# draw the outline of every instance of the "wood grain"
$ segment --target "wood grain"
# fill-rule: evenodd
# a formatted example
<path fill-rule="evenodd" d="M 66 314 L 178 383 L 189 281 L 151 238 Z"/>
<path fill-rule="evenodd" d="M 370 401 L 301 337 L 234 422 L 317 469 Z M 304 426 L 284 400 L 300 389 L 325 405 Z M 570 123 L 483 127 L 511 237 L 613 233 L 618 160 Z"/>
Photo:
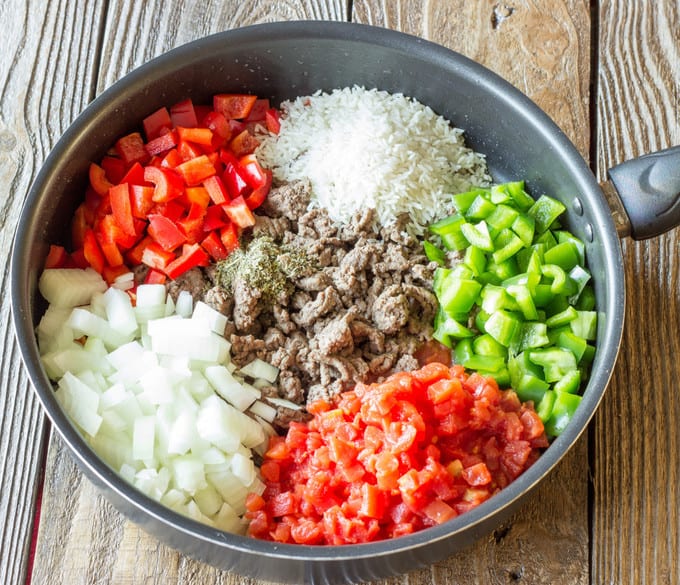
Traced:
<path fill-rule="evenodd" d="M 23 369 L 11 322 L 9 286 L 9 261 L 12 238 L 25 196 L 45 156 L 61 133 L 91 98 L 102 2 L 82 2 L 78 8 L 71 2 L 41 2 L 5 0 L 0 5 L 0 21 L 3 27 L 2 48 L 0 52 L 0 264 L 3 268 L 0 278 L 0 336 L 2 351 L 0 357 L 0 459 L 3 463 L 0 475 L 0 582 L 6 584 L 24 583 L 28 560 L 36 494 L 41 480 L 42 447 L 45 430 L 44 418 Z"/>
<path fill-rule="evenodd" d="M 677 563 L 680 459 L 680 436 L 677 423 L 680 418 L 679 382 L 680 364 L 677 357 L 680 350 L 679 237 L 677 229 L 647 242 L 623 241 L 627 296 L 626 326 L 618 364 L 594 426 L 592 579 L 596 583 L 644 584 L 680 582 L 680 569 Z M 606 169 L 626 159 L 680 143 L 680 35 L 680 8 L 675 0 L 647 4 L 620 0 L 603 2 L 599 10 L 600 38 L 599 94 L 597 105 L 598 174 L 604 178 Z"/>

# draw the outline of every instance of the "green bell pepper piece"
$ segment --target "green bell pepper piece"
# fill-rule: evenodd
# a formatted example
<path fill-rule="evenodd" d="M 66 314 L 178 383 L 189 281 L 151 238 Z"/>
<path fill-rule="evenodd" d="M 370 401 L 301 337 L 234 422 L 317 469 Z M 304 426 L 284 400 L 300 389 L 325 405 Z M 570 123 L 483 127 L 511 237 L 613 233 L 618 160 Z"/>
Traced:
<path fill-rule="evenodd" d="M 533 321 L 538 319 L 538 312 L 534 303 L 530 288 L 525 284 L 510 284 L 506 289 L 508 293 L 516 302 L 525 319 L 529 321 Z"/>
<path fill-rule="evenodd" d="M 461 226 L 466 222 L 464 217 L 459 214 L 454 214 L 444 218 L 429 226 L 430 232 L 439 236 L 444 246 L 449 250 L 464 250 L 469 244 L 461 231 Z"/>
<path fill-rule="evenodd" d="M 542 366 L 544 372 L 544 376 L 545 381 L 551 383 L 556 382 L 566 374 L 578 368 L 574 354 L 570 350 L 559 347 L 550 347 L 541 349 L 529 350 L 529 359 L 536 364 Z"/>
<path fill-rule="evenodd" d="M 428 260 L 436 262 L 441 266 L 446 266 L 446 253 L 438 247 L 426 240 L 423 240 L 423 245 L 426 256 Z"/>
<path fill-rule="evenodd" d="M 487 260 L 485 252 L 479 248 L 471 245 L 466 250 L 463 262 L 465 265 L 469 267 L 475 277 L 479 277 L 485 270 Z"/>
<path fill-rule="evenodd" d="M 544 425 L 550 418 L 552 414 L 553 408 L 556 400 L 557 394 L 554 390 L 548 390 L 544 393 L 543 397 L 536 407 L 536 411 L 539 417 L 543 421 Z"/>
<path fill-rule="evenodd" d="M 597 325 L 597 313 L 594 311 L 577 311 L 577 316 L 574 320 L 570 322 L 570 326 L 574 334 L 584 339 L 591 341 L 596 339 Z"/>
<path fill-rule="evenodd" d="M 519 215 L 519 212 L 515 209 L 507 205 L 502 204 L 498 204 L 494 210 L 486 218 L 487 224 L 499 232 L 503 230 L 511 227 Z"/>
<path fill-rule="evenodd" d="M 545 423 L 545 431 L 550 436 L 557 436 L 561 434 L 573 417 L 582 399 L 580 395 L 562 392 L 555 392 L 555 398 L 550 417 Z"/>
<path fill-rule="evenodd" d="M 456 211 L 460 214 L 465 214 L 475 199 L 479 196 L 491 197 L 489 191 L 485 189 L 480 188 L 478 189 L 474 189 L 466 192 L 458 193 L 452 196 L 452 201 Z"/>
<path fill-rule="evenodd" d="M 546 325 L 550 328 L 562 327 L 572 321 L 576 318 L 578 314 L 576 310 L 573 306 L 567 306 L 567 308 L 560 312 L 553 315 L 546 320 Z"/>
<path fill-rule="evenodd" d="M 525 185 L 524 181 L 517 181 L 515 182 L 509 182 L 504 184 L 504 189 L 512 198 L 516 205 L 522 212 L 526 212 L 534 204 L 534 200 L 525 190 Z"/>
<path fill-rule="evenodd" d="M 554 384 L 553 388 L 557 393 L 564 392 L 574 394 L 578 392 L 581 381 L 581 372 L 577 369 L 567 373 L 559 380 Z"/>
<path fill-rule="evenodd" d="M 564 270 L 560 266 L 553 264 L 544 264 L 541 268 L 541 274 L 551 279 L 551 291 L 555 294 L 560 294 L 564 292 L 567 285 L 567 276 Z"/>
<path fill-rule="evenodd" d="M 511 226 L 511 228 L 516 235 L 521 239 L 526 246 L 531 246 L 535 232 L 535 221 L 531 216 L 523 214 L 519 214 Z"/>
<path fill-rule="evenodd" d="M 472 346 L 472 338 L 461 338 L 455 345 L 453 353 L 453 362 L 460 365 L 464 365 L 468 359 L 474 355 L 474 352 Z"/>
<path fill-rule="evenodd" d="M 483 220 L 490 215 L 491 215 L 497 206 L 489 200 L 484 194 L 479 194 L 472 202 L 464 214 L 467 220 Z"/>
<path fill-rule="evenodd" d="M 471 245 L 488 252 L 494 252 L 494 244 L 486 222 L 482 220 L 478 223 L 474 224 L 470 223 L 463 223 L 460 228 L 463 235 L 469 243 Z"/>
<path fill-rule="evenodd" d="M 521 321 L 514 314 L 502 309 L 493 312 L 485 323 L 485 332 L 492 336 L 497 342 L 506 347 L 510 347 L 515 342 L 521 331 Z"/>
<path fill-rule="evenodd" d="M 536 231 L 541 234 L 548 230 L 555 221 L 566 209 L 565 205 L 553 198 L 546 195 L 541 195 L 526 213 L 535 219 L 536 223 Z"/>
<path fill-rule="evenodd" d="M 493 261 L 497 264 L 501 263 L 516 255 L 525 245 L 523 241 L 510 229 L 506 228 L 499 233 L 493 243 L 495 249 L 492 254 Z"/>
<path fill-rule="evenodd" d="M 460 278 L 451 273 L 441 284 L 441 291 L 439 295 L 439 302 L 441 306 L 446 313 L 466 313 L 470 311 L 478 297 L 483 285 L 476 280 Z"/>
<path fill-rule="evenodd" d="M 575 266 L 579 265 L 579 254 L 576 246 L 573 242 L 565 241 L 554 246 L 545 252 L 544 259 L 544 264 L 554 264 L 559 266 L 566 272 L 572 270 Z"/>
<path fill-rule="evenodd" d="M 575 335 L 570 329 L 561 332 L 557 338 L 556 343 L 557 346 L 569 350 L 574 354 L 577 363 L 580 363 L 586 351 L 587 345 L 586 340 Z"/>
<path fill-rule="evenodd" d="M 507 357 L 508 353 L 507 348 L 496 341 L 492 336 L 487 333 L 475 337 L 472 341 L 472 346 L 474 353 L 483 356 L 489 356 L 500 357 L 504 359 Z"/>

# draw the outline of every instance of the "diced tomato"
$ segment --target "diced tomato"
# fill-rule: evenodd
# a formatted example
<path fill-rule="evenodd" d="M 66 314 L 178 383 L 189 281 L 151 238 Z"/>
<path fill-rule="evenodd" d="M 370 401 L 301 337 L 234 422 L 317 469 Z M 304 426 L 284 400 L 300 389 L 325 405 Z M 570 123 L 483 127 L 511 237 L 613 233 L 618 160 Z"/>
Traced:
<path fill-rule="evenodd" d="M 135 162 L 145 163 L 151 158 L 146 150 L 144 144 L 141 134 L 138 132 L 134 132 L 119 139 L 115 145 L 116 152 L 126 165 L 131 165 Z"/>
<path fill-rule="evenodd" d="M 169 113 L 166 107 L 163 107 L 143 119 L 143 125 L 147 141 L 150 141 L 164 134 L 172 128 L 173 124 Z"/>
<path fill-rule="evenodd" d="M 165 272 L 169 278 L 174 279 L 190 269 L 200 265 L 206 265 L 210 262 L 208 255 L 199 244 L 195 244 L 187 245 L 183 251 L 182 255 L 171 262 L 165 267 Z"/>
<path fill-rule="evenodd" d="M 254 95 L 236 94 L 218 94 L 213 97 L 213 109 L 223 115 L 227 120 L 232 119 L 243 119 L 247 118 L 256 102 L 258 98 Z"/>
<path fill-rule="evenodd" d="M 243 197 L 239 196 L 231 201 L 221 205 L 222 208 L 231 221 L 240 228 L 250 227 L 255 225 L 255 218 L 252 212 L 247 205 Z"/>
<path fill-rule="evenodd" d="M 63 246 L 51 244 L 46 258 L 44 264 L 44 269 L 61 268 L 66 265 L 68 258 L 68 254 Z"/>
<path fill-rule="evenodd" d="M 89 169 L 89 178 L 90 184 L 94 190 L 98 195 L 103 196 L 107 194 L 109 189 L 112 187 L 112 183 L 107 178 L 105 169 L 95 163 L 91 163 Z"/>
<path fill-rule="evenodd" d="M 170 109 L 170 115 L 173 127 L 177 127 L 180 126 L 192 128 L 198 126 L 198 121 L 192 100 L 190 99 L 185 99 L 173 105 Z"/>
<path fill-rule="evenodd" d="M 156 202 L 166 202 L 182 195 L 184 187 L 181 177 L 172 170 L 155 167 L 145 167 L 144 179 L 155 185 L 153 200 Z"/>

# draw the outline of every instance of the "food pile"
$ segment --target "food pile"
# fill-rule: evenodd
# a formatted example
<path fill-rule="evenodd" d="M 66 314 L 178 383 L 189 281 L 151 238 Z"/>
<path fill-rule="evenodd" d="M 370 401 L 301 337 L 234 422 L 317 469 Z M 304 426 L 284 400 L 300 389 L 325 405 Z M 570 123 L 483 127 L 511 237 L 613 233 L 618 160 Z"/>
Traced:
<path fill-rule="evenodd" d="M 482 156 L 465 147 L 461 132 L 426 107 L 401 95 L 354 87 L 303 97 L 274 109 L 266 99 L 240 94 L 218 94 L 208 107 L 185 100 L 147 116 L 140 129 L 119 139 L 101 161 L 91 163 L 88 190 L 74 215 L 69 246 L 52 245 L 38 286 L 49 306 L 36 331 L 44 366 L 56 389 L 56 398 L 93 449 L 131 484 L 177 512 L 221 529 L 284 542 L 340 544 L 394 537 L 446 521 L 487 499 L 522 473 L 571 419 L 592 358 L 596 321 L 583 244 L 558 223 L 564 206 L 545 195 L 534 201 L 519 183 L 492 185 Z"/>

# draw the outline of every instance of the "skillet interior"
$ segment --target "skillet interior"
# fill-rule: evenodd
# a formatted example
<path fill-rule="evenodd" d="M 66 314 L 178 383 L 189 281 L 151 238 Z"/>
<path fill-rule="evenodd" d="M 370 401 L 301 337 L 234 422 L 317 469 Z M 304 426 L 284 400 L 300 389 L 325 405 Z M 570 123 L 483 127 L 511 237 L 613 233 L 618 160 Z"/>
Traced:
<path fill-rule="evenodd" d="M 109 499 L 131 519 L 175 548 L 222 568 L 273 581 L 338 583 L 383 577 L 441 559 L 493 529 L 515 509 L 520 500 L 558 462 L 583 431 L 598 404 L 611 375 L 622 332 L 624 304 L 623 270 L 619 243 L 610 214 L 595 180 L 573 145 L 532 102 L 493 73 L 459 55 L 423 40 L 383 29 L 345 23 L 301 22 L 262 25 L 221 33 L 176 49 L 131 73 L 95 100 L 61 138 L 35 181 L 20 220 L 12 260 L 12 307 L 21 350 L 31 379 L 48 414 L 89 478 L 102 488 Z M 338 547 L 310 547 L 282 546 L 221 533 L 174 514 L 132 489 L 93 454 L 60 410 L 40 363 L 33 330 L 43 310 L 35 285 L 49 244 L 64 240 L 64 229 L 86 185 L 88 162 L 99 159 L 116 138 L 136 127 L 145 114 L 189 96 L 197 103 L 207 102 L 214 93 L 245 90 L 274 101 L 355 84 L 403 93 L 418 99 L 466 131 L 467 144 L 485 154 L 495 181 L 525 179 L 534 196 L 546 192 L 568 205 L 567 227 L 585 241 L 600 312 L 596 359 L 584 399 L 573 422 L 531 469 L 505 490 L 473 511 L 446 524 L 407 537 L 366 545 Z"/>

